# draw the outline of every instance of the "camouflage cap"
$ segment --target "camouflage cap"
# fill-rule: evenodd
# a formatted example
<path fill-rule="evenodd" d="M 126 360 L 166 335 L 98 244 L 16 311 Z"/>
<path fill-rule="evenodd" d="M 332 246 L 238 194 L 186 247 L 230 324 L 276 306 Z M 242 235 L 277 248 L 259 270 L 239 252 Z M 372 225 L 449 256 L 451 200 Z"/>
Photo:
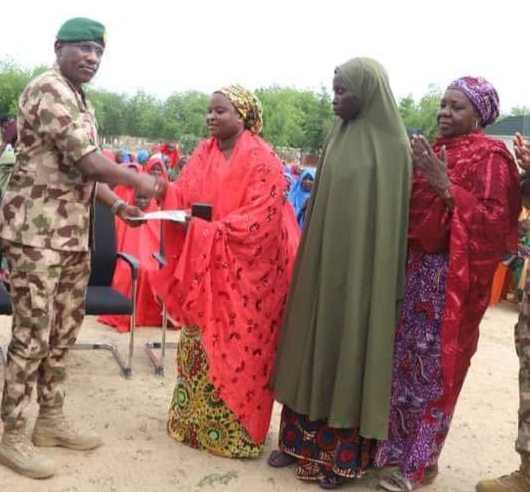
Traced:
<path fill-rule="evenodd" d="M 105 46 L 106 39 L 105 32 L 105 27 L 100 23 L 91 19 L 85 18 L 71 18 L 64 23 L 60 28 L 57 34 L 56 39 L 63 42 L 93 41 Z"/>

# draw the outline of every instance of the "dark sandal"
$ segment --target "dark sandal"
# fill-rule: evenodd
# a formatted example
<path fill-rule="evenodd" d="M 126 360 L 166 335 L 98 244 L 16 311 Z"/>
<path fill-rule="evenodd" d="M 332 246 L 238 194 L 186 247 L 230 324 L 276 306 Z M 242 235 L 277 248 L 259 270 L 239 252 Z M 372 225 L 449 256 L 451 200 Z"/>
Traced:
<path fill-rule="evenodd" d="M 290 455 L 280 450 L 275 450 L 270 453 L 267 462 L 271 467 L 276 468 L 281 468 L 289 466 L 295 463 L 296 459 Z"/>
<path fill-rule="evenodd" d="M 428 485 L 434 482 L 439 473 L 439 469 L 437 464 L 436 464 L 426 467 L 423 477 L 422 484 L 423 485 Z"/>
<path fill-rule="evenodd" d="M 336 489 L 341 487 L 344 483 L 345 480 L 341 477 L 333 478 L 325 477 L 323 477 L 319 479 L 319 487 L 323 489 L 330 490 Z"/>

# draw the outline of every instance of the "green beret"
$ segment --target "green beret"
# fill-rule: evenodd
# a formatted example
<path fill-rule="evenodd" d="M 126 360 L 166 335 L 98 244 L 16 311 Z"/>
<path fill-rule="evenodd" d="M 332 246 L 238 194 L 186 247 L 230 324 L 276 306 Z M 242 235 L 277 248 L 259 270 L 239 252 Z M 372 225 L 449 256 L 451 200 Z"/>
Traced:
<path fill-rule="evenodd" d="M 59 29 L 56 40 L 64 42 L 93 41 L 105 46 L 106 39 L 105 32 L 105 27 L 100 23 L 91 19 L 85 18 L 73 18 L 66 21 Z"/>

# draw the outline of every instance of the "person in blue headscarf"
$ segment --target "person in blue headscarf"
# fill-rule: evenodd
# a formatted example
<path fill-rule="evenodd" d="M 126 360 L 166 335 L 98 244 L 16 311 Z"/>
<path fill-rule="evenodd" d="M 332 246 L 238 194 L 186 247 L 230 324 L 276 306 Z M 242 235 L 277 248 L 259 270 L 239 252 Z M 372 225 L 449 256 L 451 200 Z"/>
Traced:
<path fill-rule="evenodd" d="M 316 170 L 314 169 L 304 169 L 299 178 L 291 189 L 289 196 L 289 200 L 293 205 L 299 227 L 302 228 L 304 220 L 306 207 L 311 194 L 311 192 L 314 182 Z"/>
<path fill-rule="evenodd" d="M 138 151 L 136 158 L 136 162 L 141 165 L 142 165 L 146 164 L 149 159 L 150 155 L 149 151 L 145 150 L 146 149 L 142 149 Z"/>
<path fill-rule="evenodd" d="M 115 153 L 116 157 L 116 163 L 121 164 L 127 164 L 131 162 L 130 157 L 128 153 L 125 149 L 120 149 Z"/>

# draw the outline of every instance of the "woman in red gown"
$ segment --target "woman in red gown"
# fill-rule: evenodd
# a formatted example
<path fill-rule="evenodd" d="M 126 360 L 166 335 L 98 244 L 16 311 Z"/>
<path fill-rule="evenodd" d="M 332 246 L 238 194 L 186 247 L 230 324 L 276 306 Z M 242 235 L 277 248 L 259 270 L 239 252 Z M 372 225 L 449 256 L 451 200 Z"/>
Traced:
<path fill-rule="evenodd" d="M 258 136 L 262 127 L 261 105 L 253 94 L 239 86 L 229 86 L 211 95 L 207 119 L 211 137 L 201 142 L 176 181 L 169 184 L 163 206 L 167 209 L 190 209 L 195 202 L 213 205 L 212 222 L 193 217 L 184 229 L 177 225 L 168 226 L 166 246 L 168 265 L 156 278 L 154 285 L 172 317 L 183 326 L 177 352 L 178 378 L 169 414 L 168 432 L 176 441 L 222 456 L 236 458 L 258 457 L 262 452 L 272 412 L 273 398 L 269 383 L 293 259 L 293 247 L 289 245 L 289 232 L 293 230 L 292 222 L 284 212 L 286 187 L 281 161 L 267 143 Z"/>
<path fill-rule="evenodd" d="M 439 134 L 432 148 L 422 136 L 413 137 L 412 143 L 415 172 L 411 199 L 409 223 L 406 296 L 402 304 L 395 340 L 390 420 L 388 440 L 379 443 L 375 457 L 376 466 L 398 465 L 399 470 L 380 483 L 387 491 L 408 491 L 431 482 L 438 472 L 438 460 L 448 433 L 458 398 L 479 339 L 479 326 L 489 302 L 494 273 L 505 252 L 517 252 L 517 230 L 520 207 L 519 174 L 513 157 L 501 141 L 485 135 L 484 128 L 495 121 L 499 113 L 499 100 L 495 88 L 483 78 L 463 77 L 452 82 L 443 95 L 438 113 Z"/>

